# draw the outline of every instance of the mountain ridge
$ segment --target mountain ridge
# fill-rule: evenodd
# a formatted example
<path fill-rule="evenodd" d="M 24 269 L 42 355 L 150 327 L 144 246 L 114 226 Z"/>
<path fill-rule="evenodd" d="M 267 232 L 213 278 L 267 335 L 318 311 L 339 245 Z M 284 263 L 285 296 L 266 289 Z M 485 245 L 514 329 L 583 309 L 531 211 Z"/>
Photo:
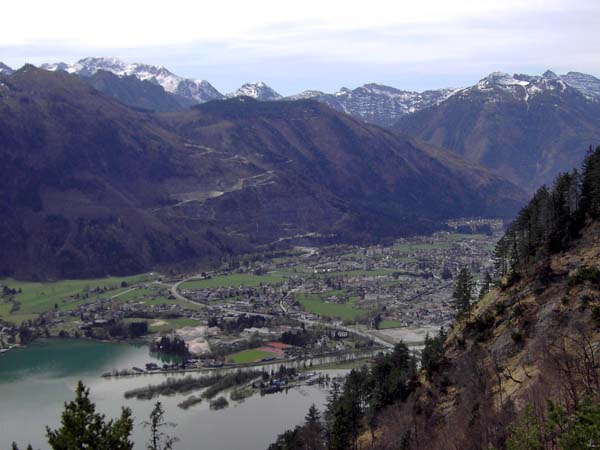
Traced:
<path fill-rule="evenodd" d="M 222 94 L 206 81 L 183 78 L 172 73 L 162 66 L 137 63 L 129 64 L 115 58 L 85 58 L 73 64 L 58 63 L 44 64 L 40 68 L 51 70 L 61 70 L 79 74 L 84 77 L 92 75 L 99 70 L 111 71 L 119 76 L 134 75 L 143 80 L 148 80 L 162 86 L 166 91 L 190 102 L 196 103 L 240 96 L 248 96 L 265 101 L 275 101 L 283 99 L 314 99 L 322 102 L 335 109 L 379 126 L 392 127 L 398 119 L 404 116 L 441 103 L 467 88 L 444 88 L 427 90 L 420 92 L 403 90 L 375 83 L 368 83 L 353 89 L 343 88 L 331 94 L 315 90 L 306 91 L 284 97 L 263 82 L 247 83 L 234 92 L 226 95 Z M 555 78 L 580 91 L 591 101 L 600 101 L 600 80 L 594 76 L 575 72 L 570 72 L 559 76 L 552 74 Z M 479 85 L 482 81 L 499 74 L 512 78 L 518 77 L 520 80 L 540 78 L 540 76 L 518 75 L 510 75 L 499 72 L 494 72 L 472 87 Z"/>

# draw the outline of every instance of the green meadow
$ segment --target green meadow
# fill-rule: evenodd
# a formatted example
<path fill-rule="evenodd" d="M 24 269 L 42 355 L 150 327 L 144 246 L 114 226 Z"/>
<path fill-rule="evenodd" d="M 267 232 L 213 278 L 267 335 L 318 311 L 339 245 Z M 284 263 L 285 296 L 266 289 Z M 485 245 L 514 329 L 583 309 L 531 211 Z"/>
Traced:
<path fill-rule="evenodd" d="M 75 280 L 66 280 L 54 282 L 27 282 L 10 279 L 0 280 L 0 284 L 21 291 L 14 296 L 18 303 L 18 309 L 11 312 L 13 305 L 6 296 L 0 299 L 0 318 L 11 322 L 20 323 L 24 320 L 33 319 L 39 314 L 52 310 L 56 307 L 60 310 L 68 310 L 73 309 L 82 304 L 92 302 L 99 298 L 109 298 L 129 290 L 131 287 L 121 287 L 122 282 L 126 282 L 128 286 L 152 279 L 150 273 L 126 277 L 111 277 L 95 279 Z M 98 288 L 104 292 L 93 292 Z M 128 293 L 122 296 L 124 297 L 130 294 Z"/>
<path fill-rule="evenodd" d="M 402 326 L 401 322 L 393 320 L 384 320 L 379 323 L 378 328 L 379 329 L 385 329 L 398 328 Z"/>
<path fill-rule="evenodd" d="M 253 287 L 264 285 L 282 283 L 286 277 L 281 273 L 276 273 L 263 275 L 241 274 L 236 273 L 234 274 L 222 275 L 213 277 L 208 279 L 196 280 L 192 280 L 185 282 L 180 285 L 180 289 L 199 289 L 225 287 L 240 287 L 238 286 Z"/>
<path fill-rule="evenodd" d="M 368 311 L 364 309 L 357 308 L 356 305 L 358 298 L 352 297 L 345 303 L 342 304 L 326 302 L 326 298 L 335 295 L 344 295 L 344 291 L 328 291 L 328 292 L 316 294 L 299 294 L 296 299 L 305 311 L 324 317 L 338 318 L 343 320 L 354 321 L 367 315 Z"/>
<path fill-rule="evenodd" d="M 259 361 L 266 357 L 274 356 L 274 353 L 261 350 L 257 349 L 247 349 L 227 356 L 227 359 L 237 364 L 247 363 Z"/>

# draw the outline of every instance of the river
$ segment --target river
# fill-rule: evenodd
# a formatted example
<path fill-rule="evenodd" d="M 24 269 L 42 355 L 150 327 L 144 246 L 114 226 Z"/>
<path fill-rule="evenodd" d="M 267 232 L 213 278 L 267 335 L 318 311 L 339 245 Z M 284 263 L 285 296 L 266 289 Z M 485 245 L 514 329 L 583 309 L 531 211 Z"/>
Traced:
<path fill-rule="evenodd" d="M 134 388 L 162 382 L 167 375 L 149 375 L 121 378 L 101 378 L 100 373 L 135 366 L 143 367 L 146 362 L 158 360 L 150 355 L 147 346 L 141 345 L 69 340 L 49 340 L 36 343 L 24 349 L 16 349 L 0 355 L 0 450 L 9 449 L 12 440 L 24 447 L 30 442 L 35 449 L 48 449 L 45 437 L 45 426 L 58 427 L 64 402 L 74 398 L 74 390 L 79 379 L 91 390 L 91 397 L 99 411 L 111 418 L 119 414 L 121 406 L 131 407 L 135 419 L 133 438 L 136 450 L 144 450 L 148 434 L 141 423 L 147 419 L 154 401 L 124 399 L 123 392 Z M 265 450 L 278 434 L 300 423 L 312 402 L 321 408 L 325 402 L 327 391 L 317 386 L 305 386 L 281 393 L 264 396 L 256 395 L 240 403 L 231 402 L 228 408 L 217 411 L 210 410 L 206 401 L 185 411 L 176 406 L 190 394 L 159 398 L 166 410 L 167 420 L 177 425 L 168 432 L 180 438 L 174 450 Z"/>

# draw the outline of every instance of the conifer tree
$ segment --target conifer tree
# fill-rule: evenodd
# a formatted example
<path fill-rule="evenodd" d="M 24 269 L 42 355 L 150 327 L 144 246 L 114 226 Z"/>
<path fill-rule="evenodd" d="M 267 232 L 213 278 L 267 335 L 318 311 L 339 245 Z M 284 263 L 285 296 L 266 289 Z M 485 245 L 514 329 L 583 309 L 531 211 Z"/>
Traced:
<path fill-rule="evenodd" d="M 65 408 L 61 418 L 61 427 L 55 431 L 47 427 L 47 436 L 50 447 L 54 450 L 73 450 L 77 449 L 96 450 L 133 450 L 133 444 L 129 438 L 133 428 L 133 420 L 131 416 L 131 410 L 123 407 L 120 419 L 106 421 L 103 414 L 96 413 L 94 404 L 89 398 L 89 391 L 80 380 L 77 386 L 75 400 L 65 404 Z"/>
<path fill-rule="evenodd" d="M 308 413 L 305 418 L 305 423 L 303 429 L 303 440 L 305 450 L 322 450 L 324 446 L 323 436 L 324 432 L 323 426 L 321 420 L 321 414 L 314 404 L 312 404 L 309 409 Z"/>
<path fill-rule="evenodd" d="M 471 307 L 473 294 L 473 288 L 474 286 L 472 276 L 468 268 L 462 268 L 459 273 L 456 279 L 453 295 L 454 303 L 458 316 L 460 317 L 469 312 Z"/>
<path fill-rule="evenodd" d="M 493 280 L 491 274 L 487 270 L 482 281 L 482 286 L 479 292 L 479 299 L 483 298 L 489 291 L 493 283 Z"/>

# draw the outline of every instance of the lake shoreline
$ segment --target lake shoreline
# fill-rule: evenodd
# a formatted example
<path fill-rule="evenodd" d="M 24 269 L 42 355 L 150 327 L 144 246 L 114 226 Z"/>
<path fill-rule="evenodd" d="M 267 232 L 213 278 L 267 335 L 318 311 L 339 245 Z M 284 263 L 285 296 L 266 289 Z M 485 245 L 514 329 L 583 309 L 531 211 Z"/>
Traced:
<path fill-rule="evenodd" d="M 136 450 L 145 448 L 144 443 L 147 439 L 147 430 L 141 425 L 153 406 L 153 401 L 124 399 L 124 391 L 146 386 L 148 379 L 143 377 L 125 377 L 118 379 L 103 379 L 98 375 L 104 370 L 125 365 L 141 364 L 149 360 L 160 361 L 150 354 L 146 346 L 135 346 L 120 342 L 99 342 L 91 340 L 57 339 L 39 339 L 21 350 L 4 354 L 0 366 L 0 396 L 3 400 L 3 407 L 0 411 L 0 448 L 9 448 L 13 440 L 21 446 L 31 443 L 34 448 L 47 450 L 44 426 L 54 428 L 60 425 L 60 414 L 65 402 L 73 399 L 75 386 L 80 379 L 90 390 L 90 394 L 99 411 L 109 418 L 118 417 L 122 405 L 131 408 L 135 419 L 133 438 Z M 321 408 L 326 402 L 326 390 L 317 386 L 301 386 L 288 391 L 266 396 L 254 395 L 240 402 L 230 401 L 230 407 L 220 410 L 211 410 L 208 402 L 200 403 L 184 411 L 178 405 L 189 397 L 183 394 L 159 397 L 167 412 L 168 419 L 178 425 L 173 434 L 182 439 L 177 448 L 195 448 L 199 450 L 265 450 L 278 433 L 300 423 L 312 402 Z M 233 423 L 243 432 L 238 436 L 228 432 Z M 165 380 L 178 376 L 175 374 L 163 374 L 156 377 Z M 39 425 L 32 429 L 31 422 Z"/>

